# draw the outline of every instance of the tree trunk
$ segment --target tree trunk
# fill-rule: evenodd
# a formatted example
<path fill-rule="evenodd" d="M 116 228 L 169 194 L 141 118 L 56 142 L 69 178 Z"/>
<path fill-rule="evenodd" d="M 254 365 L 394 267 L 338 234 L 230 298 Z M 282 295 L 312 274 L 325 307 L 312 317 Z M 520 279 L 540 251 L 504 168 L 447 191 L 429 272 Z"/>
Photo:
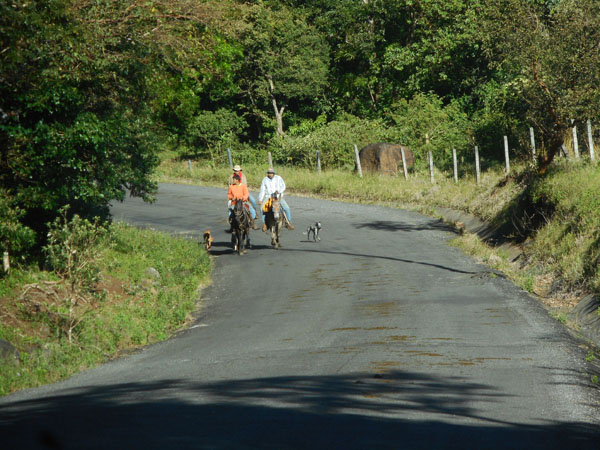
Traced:
<path fill-rule="evenodd" d="M 268 77 L 271 99 L 272 97 L 272 102 L 277 124 L 277 135 L 281 137 L 284 133 L 283 128 L 283 113 L 285 109 L 285 105 L 278 109 L 278 107 L 274 92 L 274 84 L 271 78 Z"/>
<path fill-rule="evenodd" d="M 538 162 L 538 172 L 540 175 L 544 175 L 556 155 L 559 154 L 561 147 L 564 141 L 564 137 L 563 133 L 555 132 L 551 136 L 544 138 L 545 144 L 545 151 L 542 152 L 540 151 L 537 156 Z"/>

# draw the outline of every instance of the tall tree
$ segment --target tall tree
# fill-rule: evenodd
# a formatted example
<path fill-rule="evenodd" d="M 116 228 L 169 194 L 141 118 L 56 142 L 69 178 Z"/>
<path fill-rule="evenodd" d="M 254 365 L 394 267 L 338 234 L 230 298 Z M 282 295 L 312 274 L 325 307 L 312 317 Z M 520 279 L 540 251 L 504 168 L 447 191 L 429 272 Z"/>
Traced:
<path fill-rule="evenodd" d="M 253 7 L 247 17 L 248 27 L 241 35 L 241 40 L 244 50 L 244 62 L 241 72 L 241 83 L 249 103 L 249 109 L 252 114 L 262 119 L 266 119 L 265 111 L 268 107 L 274 112 L 277 135 L 282 135 L 284 131 L 283 119 L 284 113 L 289 106 L 305 103 L 314 103 L 324 91 L 326 85 L 329 65 L 329 54 L 327 45 L 319 32 L 307 24 L 303 17 L 286 8 L 271 9 L 261 2 Z"/>
<path fill-rule="evenodd" d="M 229 62 L 235 59 L 236 52 L 216 29 L 222 26 L 227 31 L 230 15 L 236 13 L 227 9 L 229 2 L 199 2 L 195 0 L 136 0 L 131 2 L 83 0 L 34 0 L 26 2 L 0 2 L 0 188 L 6 188 L 13 204 L 27 212 L 22 219 L 40 230 L 45 222 L 51 220 L 61 206 L 70 203 L 72 212 L 94 214 L 107 211 L 109 202 L 123 198 L 126 192 L 150 200 L 157 186 L 150 176 L 159 161 L 155 153 L 157 141 L 165 127 L 177 131 L 185 128 L 199 107 L 198 97 L 211 87 L 220 86 L 222 92 L 233 84 Z M 179 128 L 170 125 L 178 120 L 184 122 Z"/>
<path fill-rule="evenodd" d="M 408 99 L 420 92 L 434 92 L 446 101 L 456 98 L 472 95 L 473 88 L 487 73 L 487 65 L 481 53 L 475 19 L 479 0 L 422 0 L 409 2 L 404 0 L 315 0 L 306 2 L 311 13 L 311 18 L 325 35 L 332 49 L 332 87 L 341 106 L 357 114 L 379 114 L 400 98 Z"/>
<path fill-rule="evenodd" d="M 540 172 L 544 173 L 560 149 L 572 118 L 581 122 L 590 119 L 600 120 L 600 112 L 597 107 L 600 100 L 600 52 L 600 3 L 596 0 L 489 0 L 484 11 L 483 34 L 486 38 L 486 49 L 496 68 L 503 75 L 506 88 L 526 104 L 525 118 L 535 127 L 537 140 L 540 144 L 538 155 L 538 165 Z M 504 11 L 512 11 L 509 16 Z"/>

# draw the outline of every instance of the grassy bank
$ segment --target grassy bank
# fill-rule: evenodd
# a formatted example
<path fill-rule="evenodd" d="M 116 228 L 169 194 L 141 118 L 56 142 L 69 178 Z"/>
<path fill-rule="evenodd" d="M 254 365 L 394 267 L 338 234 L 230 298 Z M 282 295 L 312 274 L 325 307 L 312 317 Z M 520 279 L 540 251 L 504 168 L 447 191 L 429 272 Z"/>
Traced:
<path fill-rule="evenodd" d="M 506 176 L 503 168 L 489 169 L 483 173 L 478 185 L 473 174 L 463 173 L 456 184 L 450 174 L 435 172 L 433 185 L 428 173 L 412 173 L 409 178 L 366 175 L 361 179 L 354 172 L 340 170 L 324 171 L 320 174 L 313 170 L 281 167 L 276 169 L 286 182 L 290 193 L 362 203 L 369 203 L 414 209 L 431 214 L 434 207 L 446 207 L 469 213 L 499 228 L 509 237 L 523 245 L 523 257 L 514 263 L 508 261 L 502 250 L 487 246 L 476 237 L 468 234 L 455 240 L 455 244 L 493 267 L 503 271 L 520 286 L 532 293 L 538 294 L 546 304 L 561 311 L 570 308 L 583 292 L 600 292 L 600 274 L 597 263 L 600 256 L 600 167 L 582 162 L 564 160 L 557 163 L 544 178 L 539 177 L 529 164 L 513 162 L 510 176 Z M 164 159 L 159 171 L 160 181 L 225 187 L 231 169 L 193 162 L 191 171 L 187 161 Z M 248 166 L 244 168 L 251 189 L 257 190 L 267 166 Z"/>
<path fill-rule="evenodd" d="M 65 332 L 65 322 L 69 316 L 65 306 L 66 292 L 59 279 L 53 272 L 40 271 L 33 267 L 15 269 L 0 282 L 0 338 L 11 343 L 19 352 L 18 358 L 5 358 L 0 366 L 0 394 L 55 381 L 110 359 L 126 351 L 164 339 L 186 324 L 198 306 L 199 288 L 208 282 L 211 266 L 209 257 L 197 242 L 150 230 L 142 230 L 115 223 L 98 243 L 94 261 L 100 271 L 98 281 L 87 295 L 81 294 L 71 322 L 76 324 L 70 342 Z"/>

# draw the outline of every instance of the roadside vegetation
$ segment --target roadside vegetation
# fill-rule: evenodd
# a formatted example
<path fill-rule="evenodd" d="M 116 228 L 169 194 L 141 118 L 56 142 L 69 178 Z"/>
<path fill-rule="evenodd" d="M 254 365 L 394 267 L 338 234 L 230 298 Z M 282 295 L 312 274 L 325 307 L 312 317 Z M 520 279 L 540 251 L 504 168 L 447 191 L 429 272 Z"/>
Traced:
<path fill-rule="evenodd" d="M 47 263 L 42 271 L 35 265 L 23 265 L 10 271 L 0 282 L 0 339 L 11 345 L 10 349 L 3 347 L 3 357 L 0 361 L 0 396 L 16 390 L 53 382 L 147 344 L 163 340 L 188 323 L 199 306 L 199 289 L 209 282 L 211 263 L 205 250 L 194 240 L 173 237 L 165 233 L 118 224 L 106 226 L 79 218 L 66 221 L 63 216 L 51 227 L 49 244 L 44 248 Z"/>

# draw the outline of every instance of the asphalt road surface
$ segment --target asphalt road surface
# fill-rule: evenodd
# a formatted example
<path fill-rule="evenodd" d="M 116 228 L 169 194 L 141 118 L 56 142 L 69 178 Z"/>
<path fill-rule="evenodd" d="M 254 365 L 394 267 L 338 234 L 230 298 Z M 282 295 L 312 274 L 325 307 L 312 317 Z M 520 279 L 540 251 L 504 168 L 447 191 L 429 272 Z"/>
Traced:
<path fill-rule="evenodd" d="M 216 265 L 211 286 L 203 291 L 203 307 L 192 327 L 176 337 L 58 383 L 0 398 L 0 448 L 186 449 L 292 449 L 592 449 L 600 448 L 599 389 L 591 382 L 584 349 L 536 301 L 502 277 L 447 244 L 453 233 L 437 220 L 401 210 L 288 196 L 297 230 L 284 230 L 281 250 L 272 249 L 267 234 L 254 230 L 248 255 L 234 255 L 226 229 L 226 190 L 161 184 L 157 202 L 149 205 L 132 198 L 112 208 L 115 218 L 199 239 L 204 228 L 213 230 Z M 302 231 L 317 220 L 323 224 L 320 242 L 308 241 Z"/>

